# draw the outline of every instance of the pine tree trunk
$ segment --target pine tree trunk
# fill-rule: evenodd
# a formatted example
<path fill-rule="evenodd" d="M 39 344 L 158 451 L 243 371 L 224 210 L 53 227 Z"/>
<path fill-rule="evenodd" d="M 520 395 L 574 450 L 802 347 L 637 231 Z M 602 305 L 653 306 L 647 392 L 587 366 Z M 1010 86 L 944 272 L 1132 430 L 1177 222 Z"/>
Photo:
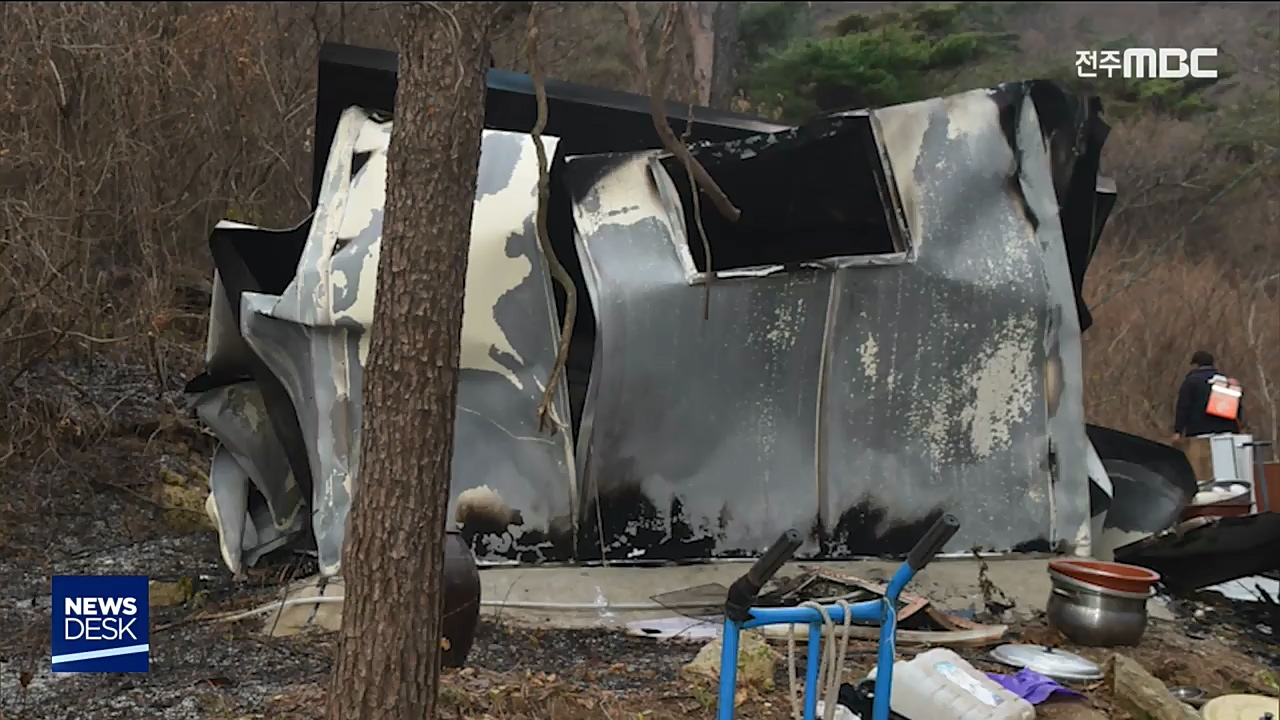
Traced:
<path fill-rule="evenodd" d="M 482 132 L 489 31 L 498 3 L 409 3 L 401 23 L 399 79 L 389 156 L 388 187 L 370 353 L 364 379 L 361 462 L 343 555 L 346 600 L 337 661 L 333 672 L 327 711 L 328 720 L 423 720 L 434 717 L 440 665 L 440 629 L 445 526 L 450 476 L 465 276 Z"/>
<path fill-rule="evenodd" d="M 717 2 L 714 16 L 714 47 L 710 88 L 710 106 L 720 109 L 729 109 L 734 93 L 737 73 L 740 13 L 740 2 Z"/>
<path fill-rule="evenodd" d="M 692 76 L 697 105 L 708 106 L 711 100 L 712 84 L 712 75 L 714 66 L 715 38 L 714 17 L 718 2 L 688 2 L 684 15 L 692 49 Z"/>

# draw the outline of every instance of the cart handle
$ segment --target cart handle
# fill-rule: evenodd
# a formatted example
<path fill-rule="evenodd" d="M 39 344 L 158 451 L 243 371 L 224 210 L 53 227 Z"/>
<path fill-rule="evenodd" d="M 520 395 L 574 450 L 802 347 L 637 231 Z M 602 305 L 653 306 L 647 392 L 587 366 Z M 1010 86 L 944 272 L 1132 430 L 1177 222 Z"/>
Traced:
<path fill-rule="evenodd" d="M 727 593 L 725 611 L 728 618 L 737 622 L 744 622 L 750 618 L 749 610 L 756 601 L 762 588 L 796 552 L 803 543 L 803 538 L 797 530 L 789 529 L 783 533 L 751 567 L 746 573 L 733 582 Z"/>
<path fill-rule="evenodd" d="M 925 568 L 959 530 L 960 524 L 957 518 L 951 513 L 946 513 L 940 517 L 912 549 L 908 555 L 906 562 L 913 572 L 919 572 Z"/>

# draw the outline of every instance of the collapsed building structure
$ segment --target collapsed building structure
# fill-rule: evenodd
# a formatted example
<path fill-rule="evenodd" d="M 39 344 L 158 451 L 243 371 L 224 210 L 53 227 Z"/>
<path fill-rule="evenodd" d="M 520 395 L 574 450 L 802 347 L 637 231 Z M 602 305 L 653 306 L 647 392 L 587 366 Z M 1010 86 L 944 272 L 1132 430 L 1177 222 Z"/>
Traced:
<path fill-rule="evenodd" d="M 691 150 L 743 213 L 734 224 L 704 209 L 709 258 L 696 231 L 688 176 L 660 145 L 645 98 L 551 81 L 546 148 L 551 156 L 550 242 L 574 279 L 579 305 L 566 375 L 553 390 L 558 433 L 538 432 L 536 410 L 558 351 L 565 300 L 551 281 L 532 226 L 537 204 L 533 88 L 527 76 L 492 70 L 489 85 L 466 287 L 451 499 L 481 486 L 501 500 L 467 534 L 481 562 L 650 562 L 754 555 L 787 527 L 807 534 L 801 557 L 834 558 L 904 554 L 942 511 L 955 513 L 962 525 L 948 550 L 1088 553 L 1111 488 L 1102 460 L 1119 456 L 1154 465 L 1170 460 L 1122 434 L 1084 422 L 1080 343 L 1091 319 L 1081 297 L 1085 273 L 1115 198 L 1115 186 L 1097 174 L 1107 131 L 1097 98 L 1078 97 L 1052 82 L 1023 82 L 880 109 L 827 115 L 799 127 L 671 104 L 668 112 L 679 135 L 692 113 Z M 328 45 L 322 53 L 317 107 L 314 212 L 298 226 L 280 231 L 220 222 L 209 240 L 216 266 L 206 370 L 187 387 L 199 416 L 221 441 L 212 463 L 209 509 L 219 527 L 224 560 L 235 571 L 282 545 L 314 544 L 324 574 L 338 573 L 345 520 L 359 477 L 361 389 L 374 304 L 395 78 L 394 54 Z"/>

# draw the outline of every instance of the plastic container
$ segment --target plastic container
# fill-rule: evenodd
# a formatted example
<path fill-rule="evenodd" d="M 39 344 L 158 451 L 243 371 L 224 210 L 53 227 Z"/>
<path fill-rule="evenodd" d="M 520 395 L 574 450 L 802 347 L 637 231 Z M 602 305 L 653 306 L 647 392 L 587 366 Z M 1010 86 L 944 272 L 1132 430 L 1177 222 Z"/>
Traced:
<path fill-rule="evenodd" d="M 891 707 L 894 712 L 912 719 L 943 720 L 1034 720 L 1036 712 L 1030 703 L 1002 687 L 951 650 L 935 647 L 907 661 L 898 661 L 894 666 L 891 700 Z"/>

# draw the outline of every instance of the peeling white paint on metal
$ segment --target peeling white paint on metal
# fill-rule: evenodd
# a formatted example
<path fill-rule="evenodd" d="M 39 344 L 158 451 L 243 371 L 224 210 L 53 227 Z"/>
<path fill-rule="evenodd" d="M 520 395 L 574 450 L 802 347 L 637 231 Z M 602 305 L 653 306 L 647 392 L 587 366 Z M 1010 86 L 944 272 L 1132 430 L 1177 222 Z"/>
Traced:
<path fill-rule="evenodd" d="M 1036 333 L 1036 324 L 1033 318 L 1024 317 L 1011 320 L 1001 332 L 996 333 L 993 352 L 981 360 L 972 377 L 976 394 L 973 410 L 973 433 L 974 449 L 978 457 L 986 459 L 997 449 L 1007 447 L 1010 441 L 1010 428 L 1030 413 L 1033 394 L 1033 349 L 1039 340 Z"/>
<path fill-rule="evenodd" d="M 390 137 L 390 123 L 379 123 L 369 120 L 363 126 L 354 149 L 356 153 L 367 152 L 372 154 L 351 183 L 347 205 L 338 234 L 339 239 L 345 241 L 354 240 L 373 223 L 374 213 L 385 209 L 387 173 L 387 155 Z M 365 253 L 358 270 L 360 276 L 355 279 L 356 295 L 349 307 L 333 313 L 334 319 L 349 319 L 368 329 L 372 323 L 377 281 L 377 268 L 380 256 L 381 234 L 366 248 L 347 245 L 336 255 Z M 351 280 L 343 269 L 335 268 L 331 277 L 334 288 L 345 290 L 351 286 Z"/>
<path fill-rule="evenodd" d="M 998 255 L 988 253 L 985 257 L 981 267 L 974 268 L 975 272 L 965 278 L 977 286 L 993 288 L 1009 282 L 1009 278 L 1025 277 L 1028 267 L 1034 267 L 1040 264 L 1039 254 L 1035 249 L 1038 243 L 1037 236 L 1029 223 L 1023 222 L 1003 224 L 1003 252 Z"/>
<path fill-rule="evenodd" d="M 927 444 L 935 466 L 940 466 L 953 464 L 956 449 L 950 439 L 949 432 L 956 422 L 972 427 L 973 406 L 969 404 L 964 404 L 959 418 L 952 417 L 941 409 L 956 406 L 956 400 L 963 383 L 972 381 L 966 372 L 957 377 L 956 382 L 937 389 L 934 393 L 935 401 L 932 407 L 919 407 L 914 411 L 913 424 L 921 428 L 921 433 Z"/>
<path fill-rule="evenodd" d="M 385 129 L 371 119 L 364 124 L 354 150 L 356 154 L 369 153 L 370 157 L 359 170 L 352 182 L 347 206 L 338 233 L 339 240 L 352 240 L 372 224 L 375 212 L 384 209 L 386 201 L 387 158 L 390 134 L 389 127 Z"/>
<path fill-rule="evenodd" d="M 461 367 L 499 373 L 518 388 L 524 389 L 520 378 L 494 355 L 506 355 L 519 363 L 524 361 L 499 325 L 495 307 L 502 297 L 525 281 L 534 269 L 528 257 L 507 255 L 507 246 L 512 228 L 510 220 L 536 208 L 537 163 L 531 138 L 522 138 L 525 144 L 508 185 L 497 193 L 483 196 L 477 200 L 473 211 L 464 307 L 461 356 Z M 372 223 L 375 211 L 384 209 L 386 200 L 387 159 L 392 123 L 368 120 L 362 128 L 353 151 L 372 153 L 352 184 L 339 236 L 343 240 L 354 239 Z M 372 324 L 381 242 L 380 237 L 370 245 L 359 268 L 358 291 L 352 306 L 336 315 L 358 322 L 366 328 Z M 367 361 L 369 346 L 368 334 L 361 334 L 358 350 L 361 366 Z M 332 280 L 335 287 L 345 289 L 351 282 L 343 271 L 334 271 Z M 543 143 L 549 154 L 554 152 L 555 139 L 544 138 Z M 362 252 L 364 248 L 351 248 L 351 252 Z"/>
<path fill-rule="evenodd" d="M 353 153 L 379 152 L 386 153 L 390 144 L 392 125 L 391 121 L 381 122 L 369 118 L 361 128 L 360 133 L 354 145 Z"/>
<path fill-rule="evenodd" d="M 377 273 L 380 260 L 381 236 L 371 244 L 359 268 L 359 275 L 356 282 L 357 295 L 350 306 L 335 314 L 335 318 L 348 318 L 367 328 L 372 326 L 377 287 Z M 349 280 L 344 273 L 334 273 L 334 286 L 345 288 Z M 339 275 L 341 275 L 341 284 L 339 284 Z"/>
<path fill-rule="evenodd" d="M 918 102 L 894 106 L 875 111 L 874 115 L 880 128 L 880 135 L 892 170 L 908 228 L 908 235 L 913 241 L 913 249 L 918 251 L 923 240 L 924 223 L 921 213 L 919 189 L 915 180 L 915 170 L 923 144 L 924 136 L 929 126 L 931 114 L 937 109 L 940 99 L 931 99 Z"/>
<path fill-rule="evenodd" d="M 979 139 L 985 135 L 1000 127 L 997 104 L 992 100 L 995 91 L 991 89 L 979 89 L 947 97 L 942 100 L 948 119 L 947 138 L 953 141 L 962 137 L 967 140 L 971 151 L 977 155 L 980 151 Z"/>
<path fill-rule="evenodd" d="M 1092 531 L 1090 522 L 1085 522 L 1078 527 L 1074 539 L 1074 554 L 1079 557 L 1089 558 L 1092 554 L 1092 546 L 1091 537 Z"/>
<path fill-rule="evenodd" d="M 231 538 L 226 537 L 223 523 L 218 510 L 217 503 L 214 495 L 211 491 L 206 498 L 204 510 L 217 532 L 220 554 L 226 566 L 234 571 L 240 567 L 241 539 L 237 537 L 234 549 L 230 544 Z"/>
<path fill-rule="evenodd" d="M 515 373 L 495 357 L 496 353 L 504 354 L 521 363 L 525 362 L 497 322 L 496 304 L 504 295 L 518 287 L 532 274 L 533 266 L 530 259 L 522 255 L 511 257 L 506 250 L 512 229 L 512 217 L 525 217 L 536 208 L 537 161 L 532 139 L 528 138 L 524 142 L 509 183 L 496 193 L 483 196 L 477 200 L 473 213 L 464 305 L 461 363 L 462 368 L 491 371 L 502 375 L 515 386 L 523 390 L 523 383 Z M 554 141 L 542 139 L 549 154 L 554 152 Z"/>
<path fill-rule="evenodd" d="M 913 423 L 920 429 L 936 464 L 954 463 L 957 450 L 953 443 L 957 425 L 968 429 L 969 451 L 980 460 L 986 460 L 1011 443 L 1011 430 L 1030 413 L 1034 391 L 1033 349 L 1038 341 L 1034 318 L 1022 317 L 1009 321 L 1004 328 L 992 334 L 984 352 L 977 353 L 965 363 L 964 370 L 956 375 L 955 382 L 934 391 L 935 403 L 932 407 L 915 409 Z M 960 406 L 959 417 L 953 417 L 937 409 Z"/>
<path fill-rule="evenodd" d="M 266 410 L 264 401 L 260 392 L 239 392 L 233 391 L 229 394 L 238 407 L 236 409 L 243 418 L 248 426 L 255 431 L 260 431 L 262 424 L 266 419 Z"/>
<path fill-rule="evenodd" d="M 610 225 L 630 225 L 643 218 L 653 217 L 669 229 L 672 227 L 648 171 L 651 159 L 661 151 L 647 153 L 637 153 L 610 170 L 595 182 L 591 192 L 598 200 L 595 211 L 586 210 L 582 202 L 574 203 L 575 219 L 583 237 L 592 237 L 603 227 Z"/>
<path fill-rule="evenodd" d="M 1020 221 L 1000 223 L 1000 253 L 986 253 L 962 259 L 951 266 L 951 276 L 956 280 L 978 288 L 983 288 L 996 292 L 1008 292 L 1005 288 L 1012 283 L 1026 282 L 1029 277 L 1038 277 L 1043 261 L 1036 232 L 1029 223 L 1021 220 L 1021 211 L 1011 206 L 1017 201 L 1011 197 L 995 202 L 1008 206 L 995 208 L 1000 213 L 1016 213 Z M 1028 273 L 1029 267 L 1036 272 Z"/>
<path fill-rule="evenodd" d="M 361 332 L 357 341 L 357 347 L 358 361 L 362 369 L 366 367 L 371 344 L 371 335 L 367 332 Z M 376 264 L 376 257 L 373 263 Z"/>
<path fill-rule="evenodd" d="M 860 358 L 865 377 L 870 380 L 874 381 L 877 376 L 878 364 L 878 344 L 874 336 L 869 335 L 860 346 L 859 350 L 860 354 Z"/>
<path fill-rule="evenodd" d="M 793 348 L 797 339 L 798 320 L 795 314 L 804 315 L 803 301 L 799 301 L 794 309 L 791 305 L 779 303 L 775 306 L 773 321 L 765 336 L 765 340 L 771 351 L 775 353 L 787 352 Z"/>
<path fill-rule="evenodd" d="M 332 272 L 333 254 L 351 193 L 352 151 L 368 121 L 367 113 L 353 106 L 342 113 L 331 151 L 331 159 L 325 167 L 321 195 L 325 200 L 317 204 L 310 230 L 299 261 L 297 276 L 266 315 L 309 325 L 330 326 L 333 319 L 333 293 Z"/>

